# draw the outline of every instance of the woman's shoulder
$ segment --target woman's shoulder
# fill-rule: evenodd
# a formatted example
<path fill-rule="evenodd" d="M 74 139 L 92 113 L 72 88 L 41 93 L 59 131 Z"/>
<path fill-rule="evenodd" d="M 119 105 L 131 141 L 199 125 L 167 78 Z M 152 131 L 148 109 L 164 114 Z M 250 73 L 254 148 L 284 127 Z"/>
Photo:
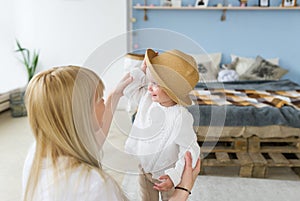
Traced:
<path fill-rule="evenodd" d="M 120 191 L 116 182 L 108 175 L 101 171 L 101 173 L 94 169 L 87 169 L 82 165 L 74 169 L 66 180 L 71 183 L 65 184 L 69 187 L 69 193 L 72 193 L 73 197 L 75 196 L 77 198 L 74 200 L 83 200 L 94 201 L 98 200 L 111 201 L 109 200 L 115 201 L 119 201 L 124 200 L 122 192 Z M 75 184 L 78 187 L 74 187 Z"/>
<path fill-rule="evenodd" d="M 55 171 L 54 167 L 50 161 L 46 159 L 42 160 L 41 176 L 39 181 L 42 185 L 40 186 L 41 190 L 39 196 L 42 197 L 46 195 L 56 195 L 59 189 L 65 189 L 65 192 L 60 195 L 65 199 L 57 199 L 60 200 L 68 200 L 77 201 L 82 200 L 95 201 L 93 200 L 117 201 L 124 200 L 123 195 L 118 186 L 116 182 L 109 176 L 100 170 L 100 171 L 88 167 L 83 164 L 70 168 L 70 157 L 62 156 L 57 159 L 57 167 L 60 171 L 59 172 Z M 31 167 L 35 151 L 35 142 L 30 149 L 25 162 L 23 172 L 23 188 L 25 188 Z M 53 183 L 52 178 L 56 174 L 56 178 L 57 183 Z M 49 186 L 46 190 L 43 186 Z"/>

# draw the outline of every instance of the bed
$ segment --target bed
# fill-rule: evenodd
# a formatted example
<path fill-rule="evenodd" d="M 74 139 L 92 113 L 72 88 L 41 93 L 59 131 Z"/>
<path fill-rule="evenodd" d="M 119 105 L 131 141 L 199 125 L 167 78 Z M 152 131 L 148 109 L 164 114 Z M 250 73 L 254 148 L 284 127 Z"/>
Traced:
<path fill-rule="evenodd" d="M 221 65 L 222 53 L 213 53 L 209 54 L 191 54 L 194 58 L 198 66 L 200 81 L 190 95 L 193 100 L 194 104 L 188 107 L 189 112 L 193 115 L 194 121 L 194 127 L 201 150 L 202 164 L 201 169 L 203 173 L 205 167 L 219 167 L 234 166 L 239 167 L 239 175 L 245 177 L 267 177 L 267 171 L 269 167 L 291 167 L 300 174 L 300 86 L 292 81 L 280 78 L 289 71 L 280 67 L 278 58 L 269 59 L 265 59 L 258 55 L 256 58 L 248 58 L 232 55 L 232 63 L 225 65 Z M 128 66 L 133 67 L 132 63 Z"/>
<path fill-rule="evenodd" d="M 279 137 L 300 136 L 300 86 L 289 80 L 267 81 L 262 81 L 245 81 L 225 82 L 221 83 L 217 82 L 203 83 L 198 83 L 194 91 L 192 92 L 195 105 L 193 105 L 188 108 L 194 117 L 194 125 L 204 132 L 198 132 L 198 135 L 206 135 L 208 127 L 223 127 L 222 137 L 248 137 L 256 135 L 262 138 L 271 137 Z M 213 119 L 214 114 L 218 121 Z"/>
<path fill-rule="evenodd" d="M 220 75 L 219 62 L 211 56 L 212 60 L 210 63 L 203 63 L 203 59 L 196 59 L 202 79 L 191 93 L 194 105 L 187 107 L 194 118 L 194 126 L 200 146 L 203 160 L 202 165 L 202 171 L 204 171 L 203 167 L 214 167 L 235 166 L 239 167 L 239 175 L 245 177 L 267 177 L 269 167 L 291 167 L 296 173 L 300 175 L 300 85 L 287 79 L 280 79 L 288 71 L 277 65 L 279 60 L 271 59 L 272 63 L 259 56 L 255 59 L 250 60 L 246 58 L 234 57 L 231 64 L 225 66 L 225 70 L 233 74 L 229 74 L 230 80 L 219 80 Z M 216 63 L 219 65 L 211 65 Z"/>

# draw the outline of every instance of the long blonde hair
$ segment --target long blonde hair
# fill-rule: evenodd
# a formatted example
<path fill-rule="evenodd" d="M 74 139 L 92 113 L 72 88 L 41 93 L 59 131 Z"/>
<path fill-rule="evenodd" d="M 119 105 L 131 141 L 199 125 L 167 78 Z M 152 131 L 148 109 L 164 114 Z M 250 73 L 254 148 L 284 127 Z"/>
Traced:
<path fill-rule="evenodd" d="M 67 169 L 71 170 L 76 167 L 83 164 L 85 169 L 90 170 L 94 169 L 102 176 L 102 168 L 100 162 L 100 151 L 101 147 L 95 138 L 95 133 L 98 129 L 95 117 L 94 111 L 95 93 L 102 99 L 103 95 L 104 85 L 100 78 L 93 72 L 85 68 L 74 66 L 66 66 L 62 67 L 55 67 L 37 74 L 30 82 L 27 87 L 25 98 L 29 121 L 31 127 L 36 141 L 36 148 L 24 195 L 24 201 L 30 200 L 33 196 L 39 180 L 41 166 L 43 159 L 48 158 L 53 167 L 57 167 L 57 159 L 61 156 L 67 156 L 70 160 Z"/>

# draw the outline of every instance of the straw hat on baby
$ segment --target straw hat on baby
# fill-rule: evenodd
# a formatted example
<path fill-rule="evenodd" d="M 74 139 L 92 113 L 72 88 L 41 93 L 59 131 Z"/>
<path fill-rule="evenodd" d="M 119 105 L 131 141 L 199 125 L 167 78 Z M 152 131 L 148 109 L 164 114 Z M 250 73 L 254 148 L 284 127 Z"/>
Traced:
<path fill-rule="evenodd" d="M 199 74 L 198 70 L 197 65 L 193 57 L 186 54 L 178 50 L 173 50 L 167 51 L 158 55 L 151 49 L 147 49 L 145 56 L 146 64 L 154 80 L 158 83 L 172 100 L 179 104 L 186 106 L 192 104 L 189 94 L 193 89 L 196 85 L 199 79 Z"/>

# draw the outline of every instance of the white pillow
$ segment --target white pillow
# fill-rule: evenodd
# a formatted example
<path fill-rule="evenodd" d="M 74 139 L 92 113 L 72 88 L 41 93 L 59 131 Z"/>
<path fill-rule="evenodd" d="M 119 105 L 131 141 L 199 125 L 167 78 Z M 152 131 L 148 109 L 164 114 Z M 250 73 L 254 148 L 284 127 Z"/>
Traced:
<path fill-rule="evenodd" d="M 237 56 L 238 55 L 231 54 L 231 59 L 232 63 L 237 57 L 239 58 L 239 60 L 237 64 L 235 69 L 238 74 L 241 75 L 245 73 L 252 65 L 255 61 L 255 58 L 250 58 Z M 268 61 L 276 65 L 280 64 L 279 63 L 279 58 L 273 58 L 271 59 L 265 59 Z"/>
<path fill-rule="evenodd" d="M 225 69 L 221 70 L 218 74 L 218 81 L 220 82 L 235 81 L 239 80 L 239 76 L 237 72 L 234 70 L 228 69 Z"/>
<path fill-rule="evenodd" d="M 200 79 L 198 80 L 201 82 L 206 82 L 217 81 L 217 79 L 218 73 L 220 69 L 220 65 L 222 57 L 222 53 L 212 53 L 210 54 L 191 54 L 189 55 L 193 56 L 198 66 L 199 74 Z"/>

